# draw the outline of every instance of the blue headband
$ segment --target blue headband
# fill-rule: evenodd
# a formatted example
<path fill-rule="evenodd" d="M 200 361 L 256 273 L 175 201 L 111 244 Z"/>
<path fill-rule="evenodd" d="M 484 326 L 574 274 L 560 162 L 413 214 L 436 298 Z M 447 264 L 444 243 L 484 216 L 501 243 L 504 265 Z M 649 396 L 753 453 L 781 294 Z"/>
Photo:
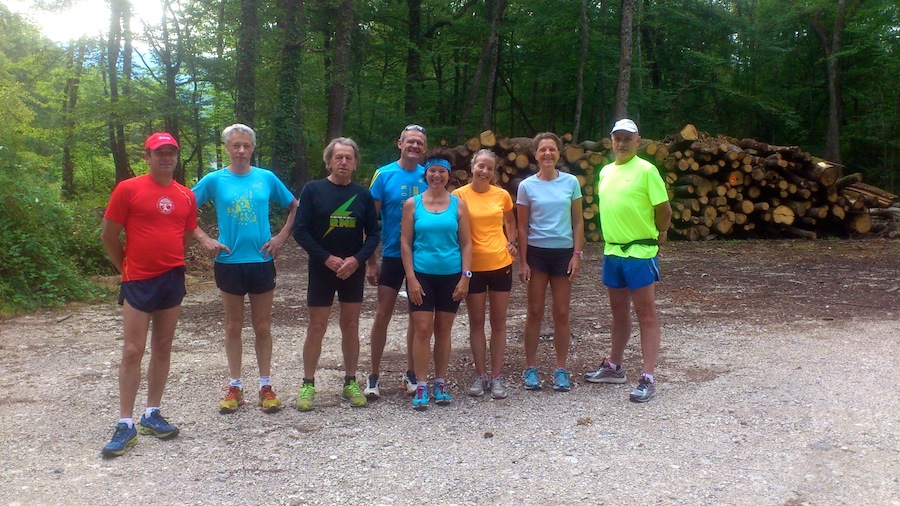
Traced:
<path fill-rule="evenodd" d="M 440 166 L 445 168 L 448 172 L 451 171 L 451 164 L 446 160 L 442 158 L 433 158 L 425 161 L 425 165 L 426 169 L 430 167 L 435 165 Z"/>

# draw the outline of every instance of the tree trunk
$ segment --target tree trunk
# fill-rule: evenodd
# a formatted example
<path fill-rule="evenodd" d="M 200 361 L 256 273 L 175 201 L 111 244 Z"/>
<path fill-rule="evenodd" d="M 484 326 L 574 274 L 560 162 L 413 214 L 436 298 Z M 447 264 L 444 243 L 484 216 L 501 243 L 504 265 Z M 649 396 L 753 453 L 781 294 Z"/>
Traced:
<path fill-rule="evenodd" d="M 109 81 L 110 115 L 108 122 L 108 129 L 110 148 L 113 156 L 117 183 L 135 176 L 130 165 L 127 154 L 124 135 L 124 126 L 120 108 L 118 104 L 119 96 L 118 62 L 123 34 L 123 23 L 130 15 L 130 8 L 127 0 L 111 0 L 110 30 L 107 43 L 107 70 Z M 123 62 L 126 77 L 130 71 L 130 44 L 126 42 L 126 48 Z M 123 95 L 125 95 L 128 88 L 127 78 L 123 88 Z M 125 60 L 129 65 L 124 65 Z"/>
<path fill-rule="evenodd" d="M 192 94 L 192 121 L 196 145 L 197 161 L 196 179 L 199 181 L 203 176 L 205 171 L 204 153 L 205 139 L 205 132 L 203 123 L 201 119 L 202 99 L 202 95 L 198 88 L 199 77 L 196 73 L 196 68 L 192 73 L 191 77 L 193 82 L 194 90 Z"/>
<path fill-rule="evenodd" d="M 308 179 L 305 162 L 301 156 L 303 145 L 300 110 L 301 102 L 300 81 L 298 77 L 302 61 L 305 17 L 302 3 L 291 0 L 280 0 L 277 24 L 281 31 L 283 40 L 281 61 L 279 69 L 277 92 L 277 105 L 273 120 L 273 153 L 272 170 L 281 177 L 290 182 L 292 186 L 299 189 Z"/>
<path fill-rule="evenodd" d="M 328 93 L 328 109 L 327 118 L 326 141 L 342 136 L 343 127 L 343 119 L 346 102 L 346 84 L 349 78 L 349 71 L 351 47 L 351 31 L 354 24 L 354 12 L 351 0 L 341 0 L 335 19 L 335 29 L 332 46 L 333 52 L 332 66 L 330 70 L 330 81 Z"/>
<path fill-rule="evenodd" d="M 406 0 L 408 11 L 408 41 L 405 92 L 405 104 L 404 111 L 408 119 L 413 119 L 417 112 L 417 95 L 421 80 L 420 63 L 420 54 L 422 43 L 421 14 L 421 6 L 422 0 Z"/>
<path fill-rule="evenodd" d="M 255 75 L 259 54 L 258 42 L 260 38 L 258 14 L 260 0 L 241 0 L 241 19 L 237 29 L 237 62 L 235 87 L 236 91 L 236 105 L 235 116 L 238 122 L 253 127 L 255 107 Z"/>
<path fill-rule="evenodd" d="M 825 159 L 841 165 L 841 130 L 844 118 L 844 108 L 842 88 L 842 78 L 840 54 L 842 50 L 842 38 L 847 18 L 853 15 L 862 0 L 849 0 L 839 0 L 833 29 L 830 34 L 826 31 L 822 18 L 822 13 L 818 11 L 810 15 L 810 23 L 819 39 L 826 57 L 826 63 L 829 104 L 829 117 L 826 138 L 826 144 Z"/>
<path fill-rule="evenodd" d="M 75 140 L 75 111 L 81 76 L 83 71 L 86 49 L 86 38 L 80 38 L 76 46 L 75 40 L 70 42 L 68 50 L 68 75 L 65 86 L 63 106 L 64 128 L 62 197 L 69 200 L 74 197 L 76 192 L 74 180 L 74 172 L 75 166 L 72 157 L 72 150 Z"/>
<path fill-rule="evenodd" d="M 643 46 L 641 25 L 642 19 L 642 4 L 641 0 L 636 0 L 634 8 L 634 16 L 637 20 L 637 28 L 632 30 L 635 38 L 633 52 L 634 58 L 633 65 L 639 69 L 636 75 L 636 82 L 635 86 L 639 99 L 643 94 L 643 67 L 644 63 L 643 56 Z M 630 113 L 630 117 L 640 126 L 641 120 L 640 110 L 636 110 Z"/>
<path fill-rule="evenodd" d="M 587 5 L 587 0 L 581 0 L 581 52 L 577 74 L 576 83 L 576 100 L 574 126 L 572 133 L 572 142 L 577 144 L 580 135 L 584 88 L 584 71 L 588 55 L 589 41 Z"/>
<path fill-rule="evenodd" d="M 225 45 L 224 38 L 224 34 L 226 30 L 226 20 L 225 16 L 226 10 L 226 1 L 219 1 L 217 17 L 216 42 L 216 53 L 218 61 L 223 61 Z M 217 134 L 215 140 L 216 165 L 217 169 L 224 167 L 224 161 L 223 148 L 221 136 Z M 222 105 L 222 101 L 216 99 L 214 107 L 217 117 L 221 117 L 225 116 L 221 113 Z"/>
<path fill-rule="evenodd" d="M 494 101 L 500 52 L 499 34 L 496 34 L 494 40 L 493 47 L 490 54 L 488 74 L 485 89 L 484 109 L 482 119 L 482 130 L 488 130 L 493 128 L 493 121 Z"/>
<path fill-rule="evenodd" d="M 165 79 L 164 130 L 169 133 L 181 144 L 180 133 L 180 125 L 178 111 L 179 104 L 177 79 L 181 65 L 182 33 L 178 25 L 178 20 L 170 8 L 170 0 L 163 0 L 163 14 L 161 22 L 162 31 L 160 40 L 157 46 L 157 53 L 158 59 L 164 70 Z M 174 179 L 181 184 L 185 184 L 185 172 L 183 163 L 179 156 L 174 175 Z M 174 41 L 169 27 L 170 15 L 175 28 Z"/>
<path fill-rule="evenodd" d="M 622 0 L 621 7 L 622 7 L 620 33 L 620 59 L 616 97 L 615 118 L 620 119 L 628 116 L 628 108 L 632 61 L 632 33 L 634 4 L 634 0 Z"/>
<path fill-rule="evenodd" d="M 474 106 L 479 90 L 485 63 L 489 60 L 498 40 L 499 23 L 503 16 L 505 9 L 508 4 L 508 0 L 498 0 L 491 23 L 491 27 L 481 57 L 478 62 L 466 102 L 464 110 L 460 118 L 455 138 L 457 144 L 461 143 L 465 137 L 466 124 Z"/>

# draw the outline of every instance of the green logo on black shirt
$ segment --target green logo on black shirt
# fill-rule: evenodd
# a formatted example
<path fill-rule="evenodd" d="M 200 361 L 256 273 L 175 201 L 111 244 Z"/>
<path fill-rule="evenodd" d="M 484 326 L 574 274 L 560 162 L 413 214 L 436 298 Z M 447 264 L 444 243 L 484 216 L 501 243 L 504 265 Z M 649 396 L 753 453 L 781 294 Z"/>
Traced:
<path fill-rule="evenodd" d="M 351 216 L 351 212 L 348 210 L 358 195 L 355 195 L 347 201 L 331 214 L 330 219 L 330 226 L 323 236 L 327 236 L 330 232 L 336 228 L 355 228 L 356 226 L 357 219 Z"/>

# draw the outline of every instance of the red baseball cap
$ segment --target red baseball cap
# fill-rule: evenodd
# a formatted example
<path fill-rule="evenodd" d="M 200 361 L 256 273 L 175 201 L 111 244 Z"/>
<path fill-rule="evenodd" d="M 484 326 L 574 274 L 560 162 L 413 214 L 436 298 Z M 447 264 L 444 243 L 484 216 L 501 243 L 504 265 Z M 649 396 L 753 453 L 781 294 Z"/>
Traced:
<path fill-rule="evenodd" d="M 170 145 L 180 149 L 178 143 L 173 136 L 168 133 L 162 132 L 152 134 L 148 137 L 145 143 L 145 149 L 155 150 L 165 145 Z"/>

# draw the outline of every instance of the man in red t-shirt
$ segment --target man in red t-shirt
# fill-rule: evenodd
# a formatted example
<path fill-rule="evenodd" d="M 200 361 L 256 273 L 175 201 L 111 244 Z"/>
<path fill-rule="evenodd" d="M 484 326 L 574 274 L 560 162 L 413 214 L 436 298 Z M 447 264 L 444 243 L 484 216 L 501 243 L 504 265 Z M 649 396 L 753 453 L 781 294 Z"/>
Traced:
<path fill-rule="evenodd" d="M 119 374 L 120 416 L 113 436 L 101 453 L 106 457 L 120 456 L 137 443 L 137 431 L 132 417 L 136 396 L 141 380 L 141 363 L 146 345 L 148 329 L 152 319 L 151 355 L 147 373 L 148 393 L 147 408 L 139 423 L 139 432 L 167 440 L 178 435 L 178 428 L 170 424 L 161 416 L 159 408 L 169 369 L 172 344 L 182 301 L 185 294 L 185 253 L 197 226 L 197 211 L 196 200 L 192 192 L 173 178 L 178 159 L 179 149 L 177 141 L 168 133 L 154 133 L 145 142 L 145 156 L 150 173 L 120 182 L 113 191 L 104 217 L 101 239 L 111 261 L 122 275 L 119 303 L 123 305 L 124 342 Z M 123 231 L 125 235 L 124 246 L 120 237 Z"/>

